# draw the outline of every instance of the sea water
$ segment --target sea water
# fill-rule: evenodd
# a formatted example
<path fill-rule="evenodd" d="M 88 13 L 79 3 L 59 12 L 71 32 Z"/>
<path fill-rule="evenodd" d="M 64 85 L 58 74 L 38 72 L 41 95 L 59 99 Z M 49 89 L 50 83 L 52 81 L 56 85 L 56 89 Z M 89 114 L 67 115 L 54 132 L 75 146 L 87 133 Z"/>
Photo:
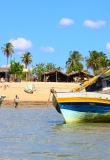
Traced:
<path fill-rule="evenodd" d="M 91 123 L 77 124 L 69 125 L 65 124 L 62 115 L 57 112 L 54 107 L 49 107 L 45 106 L 43 107 L 37 106 L 39 107 L 31 106 L 25 107 L 14 109 L 16 108 L 9 108 L 5 106 L 0 108 L 0 160 L 110 160 L 110 123 Z"/>

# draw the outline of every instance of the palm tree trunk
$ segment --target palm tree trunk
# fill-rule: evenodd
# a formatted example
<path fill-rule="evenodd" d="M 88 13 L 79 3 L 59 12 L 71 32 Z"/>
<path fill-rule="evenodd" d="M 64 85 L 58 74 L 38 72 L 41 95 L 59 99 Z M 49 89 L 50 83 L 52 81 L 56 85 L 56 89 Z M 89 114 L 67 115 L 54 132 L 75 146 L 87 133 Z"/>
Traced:
<path fill-rule="evenodd" d="M 28 79 L 28 73 L 26 71 L 26 82 Z"/>
<path fill-rule="evenodd" d="M 5 80 L 7 83 L 8 79 L 7 71 L 8 63 L 8 57 L 7 57 L 6 69 Z"/>
<path fill-rule="evenodd" d="M 8 65 L 8 56 L 7 59 L 6 68 Z"/>

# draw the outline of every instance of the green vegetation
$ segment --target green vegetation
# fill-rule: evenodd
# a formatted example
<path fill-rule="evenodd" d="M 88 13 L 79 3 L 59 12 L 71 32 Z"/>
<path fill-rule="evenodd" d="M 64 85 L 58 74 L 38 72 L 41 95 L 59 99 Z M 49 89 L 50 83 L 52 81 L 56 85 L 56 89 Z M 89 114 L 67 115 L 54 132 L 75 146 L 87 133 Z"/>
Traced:
<path fill-rule="evenodd" d="M 71 51 L 69 52 L 69 56 L 66 62 L 65 61 L 66 69 L 66 73 L 69 73 L 81 70 L 83 70 L 84 66 L 84 59 L 87 67 L 87 69 L 91 69 L 93 71 L 94 75 L 98 75 L 99 74 L 104 70 L 110 65 L 110 60 L 105 53 L 101 52 L 98 52 L 94 50 L 93 51 L 89 51 L 89 56 L 85 58 L 82 55 L 82 54 L 77 51 Z M 60 67 L 56 67 L 56 65 L 52 63 L 48 63 L 46 64 L 42 63 L 38 63 L 34 68 L 32 71 L 33 72 L 28 73 L 28 75 L 31 79 L 33 76 L 33 75 L 37 76 L 37 77 L 40 82 L 40 76 L 45 72 L 50 72 L 54 70 L 58 70 L 62 71 L 64 69 L 59 66 Z M 15 75 L 16 78 L 21 78 L 25 80 L 27 80 L 27 73 L 23 73 L 23 65 L 22 65 L 18 62 L 12 61 L 10 66 L 9 73 Z M 14 48 L 12 44 L 11 43 L 6 43 L 1 49 L 5 56 L 6 54 L 7 60 L 6 67 L 8 64 L 8 58 L 12 56 L 12 53 L 14 53 Z M 25 65 L 26 70 L 28 67 L 32 62 L 32 56 L 30 52 L 25 52 L 21 57 L 21 60 Z"/>
<path fill-rule="evenodd" d="M 23 78 L 24 73 L 23 75 L 23 68 L 25 67 L 18 62 L 14 62 L 12 61 L 10 66 L 9 73 L 14 75 L 14 79 L 19 78 Z"/>
<path fill-rule="evenodd" d="M 51 63 L 43 64 L 45 63 L 38 63 L 40 64 L 36 64 L 36 66 L 33 70 L 32 73 L 36 75 L 37 75 L 38 80 L 40 81 L 40 75 L 44 73 L 45 72 L 49 72 L 55 70 L 60 70 L 61 72 L 61 68 L 59 67 L 55 67 L 55 64 Z"/>
<path fill-rule="evenodd" d="M 84 69 L 83 68 L 83 64 L 79 61 L 83 61 L 85 59 L 81 56 L 83 55 L 77 51 L 72 52 L 74 51 L 70 51 L 70 55 L 66 63 L 67 71 L 69 73 L 73 72 L 71 71 L 76 71 Z"/>
<path fill-rule="evenodd" d="M 4 54 L 5 56 L 6 54 L 7 60 L 6 67 L 8 64 L 8 58 L 12 56 L 12 53 L 14 53 L 13 46 L 11 43 L 6 43 L 6 45 L 5 43 L 3 47 L 1 47 L 1 49 Z"/>
<path fill-rule="evenodd" d="M 89 51 L 90 55 L 90 57 L 86 58 L 86 65 L 88 69 L 89 69 L 89 68 L 93 70 L 94 75 L 100 74 L 103 70 L 104 70 L 110 65 L 110 61 L 107 57 L 106 54 L 105 54 L 102 52 L 98 52 L 94 50 L 95 51 Z"/>
<path fill-rule="evenodd" d="M 21 58 L 23 63 L 25 64 L 25 68 L 27 68 L 28 65 L 32 63 L 32 56 L 30 52 L 25 52 Z"/>
<path fill-rule="evenodd" d="M 25 52 L 21 58 L 23 63 L 25 64 L 25 67 L 27 70 L 27 66 L 32 63 L 32 56 L 30 52 Z M 26 82 L 28 79 L 28 73 L 26 73 Z"/>

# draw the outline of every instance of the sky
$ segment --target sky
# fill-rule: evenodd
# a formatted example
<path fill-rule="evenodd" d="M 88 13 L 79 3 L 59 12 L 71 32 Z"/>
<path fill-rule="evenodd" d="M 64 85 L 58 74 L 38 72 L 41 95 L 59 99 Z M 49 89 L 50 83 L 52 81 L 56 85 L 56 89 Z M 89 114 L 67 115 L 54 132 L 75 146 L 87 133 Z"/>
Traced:
<path fill-rule="evenodd" d="M 32 64 L 29 65 L 29 68 L 33 68 L 39 63 L 52 63 L 56 65 L 56 67 L 62 67 L 64 72 L 66 68 L 66 61 L 68 60 L 70 51 L 77 51 L 82 54 L 83 57 L 89 57 L 89 51 L 95 50 L 99 52 L 104 52 L 110 59 L 110 0 L 0 0 L 0 49 L 7 43 L 10 42 L 13 44 L 15 53 L 13 55 L 8 61 L 15 59 L 16 62 L 21 62 L 21 56 L 26 52 L 30 52 L 32 56 Z M 4 67 L 6 64 L 6 56 L 0 51 L 0 56 L 1 60 L 0 63 L 0 67 Z M 88 69 L 87 68 L 84 61 L 84 69 Z"/>

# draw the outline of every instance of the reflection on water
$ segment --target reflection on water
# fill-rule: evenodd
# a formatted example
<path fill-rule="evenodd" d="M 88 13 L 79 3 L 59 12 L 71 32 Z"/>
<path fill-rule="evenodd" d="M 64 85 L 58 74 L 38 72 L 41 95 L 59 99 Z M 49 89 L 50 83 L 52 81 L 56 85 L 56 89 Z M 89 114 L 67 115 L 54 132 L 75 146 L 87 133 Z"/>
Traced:
<path fill-rule="evenodd" d="M 10 108 L 0 108 L 0 160 L 57 160 L 74 160 L 72 159 L 79 160 L 109 160 L 110 158 L 110 123 L 88 123 L 69 125 L 65 124 L 61 114 L 57 113 L 55 109 L 50 107 L 48 108 L 41 107 L 35 108 L 32 105 L 31 108 L 22 108 L 18 109 Z"/>

